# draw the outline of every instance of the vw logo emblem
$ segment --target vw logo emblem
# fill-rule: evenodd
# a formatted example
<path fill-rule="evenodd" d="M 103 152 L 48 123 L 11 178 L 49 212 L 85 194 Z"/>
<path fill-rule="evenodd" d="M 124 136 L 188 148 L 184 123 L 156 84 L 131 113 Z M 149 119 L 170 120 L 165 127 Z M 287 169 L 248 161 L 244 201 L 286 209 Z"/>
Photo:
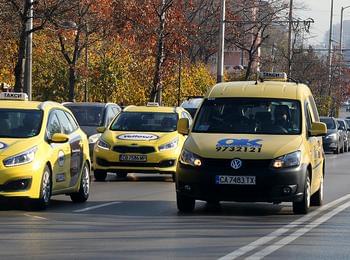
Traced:
<path fill-rule="evenodd" d="M 242 161 L 239 159 L 235 159 L 231 161 L 231 167 L 236 170 L 242 167 Z"/>

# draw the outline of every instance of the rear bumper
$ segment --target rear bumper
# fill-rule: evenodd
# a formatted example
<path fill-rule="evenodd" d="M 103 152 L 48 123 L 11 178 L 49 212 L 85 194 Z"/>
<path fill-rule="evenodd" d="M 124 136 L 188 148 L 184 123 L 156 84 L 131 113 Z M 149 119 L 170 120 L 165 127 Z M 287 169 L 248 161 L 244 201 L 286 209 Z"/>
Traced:
<path fill-rule="evenodd" d="M 306 165 L 302 165 L 298 167 L 280 170 L 268 169 L 255 169 L 254 171 L 234 173 L 221 173 L 220 170 L 214 172 L 186 166 L 179 163 L 177 168 L 176 189 L 178 193 L 195 199 L 207 201 L 226 201 L 249 202 L 289 202 L 300 201 L 303 197 L 304 186 L 305 182 L 307 169 Z M 215 179 L 217 175 L 242 176 L 256 176 L 256 185 L 228 185 L 216 184 Z M 288 188 L 290 189 L 288 193 L 283 192 Z"/>

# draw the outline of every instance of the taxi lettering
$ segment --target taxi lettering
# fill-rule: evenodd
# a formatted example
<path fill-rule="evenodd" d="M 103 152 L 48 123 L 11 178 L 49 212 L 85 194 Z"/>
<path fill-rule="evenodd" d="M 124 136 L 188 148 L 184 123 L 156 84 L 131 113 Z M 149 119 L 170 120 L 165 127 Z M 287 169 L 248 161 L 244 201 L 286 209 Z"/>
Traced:
<path fill-rule="evenodd" d="M 225 139 L 219 140 L 216 146 L 216 150 L 224 152 L 224 151 L 239 152 L 261 152 L 262 144 L 258 142 L 264 141 L 261 139 L 251 139 L 253 140 L 245 139 L 238 139 L 229 138 Z"/>

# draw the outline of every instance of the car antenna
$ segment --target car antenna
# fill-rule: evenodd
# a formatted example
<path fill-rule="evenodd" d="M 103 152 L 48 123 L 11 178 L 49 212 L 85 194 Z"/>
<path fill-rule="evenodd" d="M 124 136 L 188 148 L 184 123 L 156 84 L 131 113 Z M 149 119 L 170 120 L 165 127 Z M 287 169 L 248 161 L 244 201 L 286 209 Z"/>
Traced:
<path fill-rule="evenodd" d="M 301 83 L 300 82 L 300 81 L 288 76 L 288 78 L 289 82 L 293 82 L 297 84 Z"/>

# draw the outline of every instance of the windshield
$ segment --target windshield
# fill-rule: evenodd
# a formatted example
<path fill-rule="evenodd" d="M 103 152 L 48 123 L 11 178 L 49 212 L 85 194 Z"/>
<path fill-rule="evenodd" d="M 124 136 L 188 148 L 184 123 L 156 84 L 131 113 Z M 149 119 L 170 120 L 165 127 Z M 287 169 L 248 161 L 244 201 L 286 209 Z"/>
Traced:
<path fill-rule="evenodd" d="M 272 99 L 252 98 L 248 99 L 226 98 L 219 98 L 211 100 L 205 100 L 198 115 L 192 132 L 221 133 L 234 133 L 257 134 L 301 134 L 301 114 L 299 101 Z"/>
<path fill-rule="evenodd" d="M 320 118 L 320 121 L 326 124 L 327 125 L 327 129 L 335 129 L 336 127 L 334 120 L 331 118 Z"/>
<path fill-rule="evenodd" d="M 340 120 L 337 120 L 337 121 L 341 128 L 345 129 L 346 128 L 345 125 L 344 121 Z"/>
<path fill-rule="evenodd" d="M 171 132 L 176 131 L 177 127 L 178 115 L 175 113 L 167 113 L 145 112 L 123 112 L 119 114 L 119 115 L 113 123 L 110 130 L 117 131 L 136 131 L 157 132 Z"/>
<path fill-rule="evenodd" d="M 40 110 L 34 110 L 12 109 L 0 109 L 0 138 L 26 138 L 33 137 L 39 134 L 41 128 L 42 122 L 43 112 Z"/>
<path fill-rule="evenodd" d="M 103 124 L 103 107 L 85 106 L 71 106 L 67 105 L 66 107 L 70 109 L 74 115 L 78 122 L 80 126 L 102 126 Z"/>

